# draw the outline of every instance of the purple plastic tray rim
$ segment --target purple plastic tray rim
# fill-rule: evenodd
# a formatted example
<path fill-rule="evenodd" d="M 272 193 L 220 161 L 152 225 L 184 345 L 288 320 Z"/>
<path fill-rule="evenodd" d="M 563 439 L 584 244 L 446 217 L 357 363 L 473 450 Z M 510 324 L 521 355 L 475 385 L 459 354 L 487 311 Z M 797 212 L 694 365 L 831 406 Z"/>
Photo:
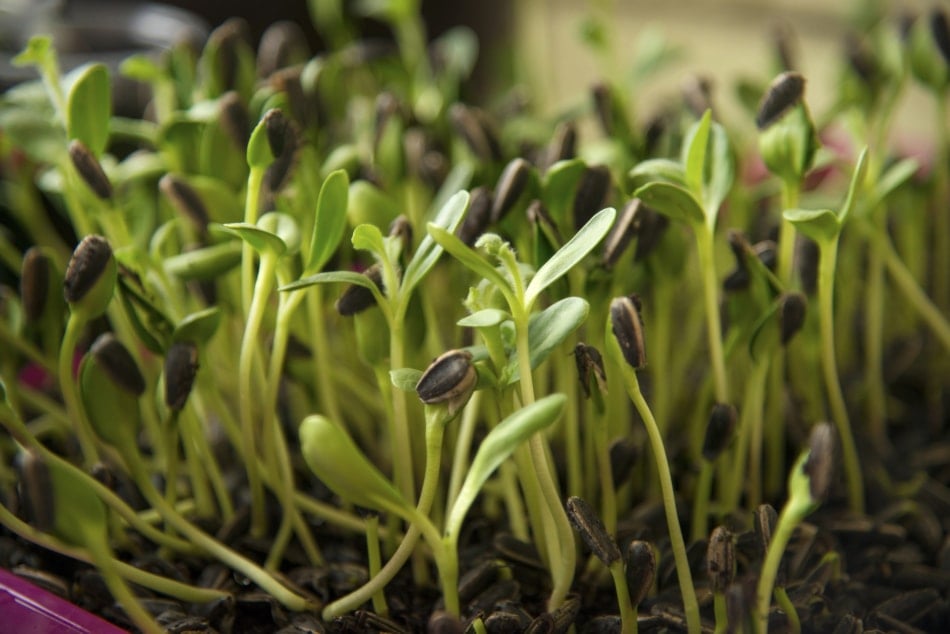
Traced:
<path fill-rule="evenodd" d="M 7 570 L 0 568 L 0 631 L 36 634 L 48 633 L 126 634 L 126 631 L 96 616 L 65 600 L 30 583 Z"/>

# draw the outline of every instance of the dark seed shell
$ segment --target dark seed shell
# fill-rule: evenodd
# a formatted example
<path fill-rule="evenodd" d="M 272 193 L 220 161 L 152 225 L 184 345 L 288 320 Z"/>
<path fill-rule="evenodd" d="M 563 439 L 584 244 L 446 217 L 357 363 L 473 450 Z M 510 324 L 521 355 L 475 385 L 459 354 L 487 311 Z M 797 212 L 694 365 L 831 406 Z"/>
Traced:
<path fill-rule="evenodd" d="M 166 353 L 164 366 L 165 390 L 164 396 L 166 405 L 173 411 L 179 411 L 183 408 L 192 389 L 199 366 L 197 346 L 190 342 L 178 342 L 171 346 Z"/>
<path fill-rule="evenodd" d="M 642 323 L 640 318 L 638 304 L 639 300 L 634 296 L 616 298 L 611 302 L 610 311 L 612 331 L 616 338 L 624 358 L 631 367 L 637 370 L 646 366 L 646 357 Z"/>
<path fill-rule="evenodd" d="M 495 188 L 494 200 L 491 213 L 491 221 L 498 224 L 514 206 L 521 196 L 527 186 L 532 167 L 525 159 L 518 157 L 509 162 L 501 173 Z"/>
<path fill-rule="evenodd" d="M 725 528 L 721 526 L 714 529 L 710 537 L 707 552 L 706 564 L 713 591 L 718 594 L 723 593 L 732 581 L 735 575 L 735 549 L 731 533 Z"/>
<path fill-rule="evenodd" d="M 449 119 L 454 129 L 462 138 L 468 146 L 471 152 L 482 161 L 489 162 L 497 160 L 501 157 L 501 147 L 493 131 L 487 116 L 477 108 L 457 103 L 451 106 L 449 110 Z"/>
<path fill-rule="evenodd" d="M 203 232 L 207 229 L 210 217 L 206 207 L 195 189 L 182 179 L 172 174 L 167 174 L 159 180 L 159 188 L 162 193 L 172 204 L 179 213 L 188 218 Z"/>
<path fill-rule="evenodd" d="M 20 454 L 18 467 L 20 472 L 19 485 L 21 489 L 20 497 L 26 517 L 30 519 L 31 525 L 40 530 L 45 531 L 52 529 L 55 521 L 55 503 L 53 497 L 52 483 L 48 466 L 42 458 L 31 450 L 25 450 Z"/>
<path fill-rule="evenodd" d="M 608 566 L 620 559 L 621 555 L 620 551 L 612 536 L 608 534 L 603 523 L 588 503 L 576 496 L 571 496 L 567 501 L 566 506 L 568 517 L 574 527 L 595 556 Z"/>
<path fill-rule="evenodd" d="M 612 481 L 615 487 L 619 487 L 629 478 L 632 471 L 638 460 L 640 453 L 639 447 L 633 439 L 629 437 L 622 437 L 613 441 L 610 445 L 609 452 L 611 467 Z"/>
<path fill-rule="evenodd" d="M 232 140 L 236 147 L 243 151 L 247 146 L 249 138 L 250 119 L 246 108 L 237 92 L 230 91 L 223 94 L 218 101 L 218 114 L 221 127 Z"/>
<path fill-rule="evenodd" d="M 375 305 L 376 301 L 372 292 L 366 287 L 354 284 L 347 287 L 335 304 L 336 311 L 342 316 L 352 316 Z M 378 264 L 375 264 L 362 273 L 375 284 L 380 291 L 384 291 L 381 268 Z"/>
<path fill-rule="evenodd" d="M 52 263 L 49 257 L 38 246 L 29 248 L 24 254 L 21 267 L 20 292 L 24 315 L 28 322 L 33 322 L 40 319 L 45 309 L 50 281 Z"/>
<path fill-rule="evenodd" d="M 96 360 L 107 373 L 114 384 L 136 396 L 144 394 L 146 386 L 144 378 L 130 352 L 112 333 L 104 333 L 98 337 L 88 351 L 95 356 Z"/>
<path fill-rule="evenodd" d="M 453 350 L 445 353 L 432 362 L 423 374 L 416 387 L 417 394 L 422 402 L 429 404 L 447 401 L 463 393 L 473 386 L 477 378 L 475 370 L 472 364 L 472 354 L 465 350 Z"/>
<path fill-rule="evenodd" d="M 261 36 L 256 57 L 257 63 L 258 76 L 263 78 L 269 76 L 274 72 L 301 59 L 310 57 L 308 44 L 304 32 L 296 22 L 288 20 L 281 20 L 270 25 Z"/>
<path fill-rule="evenodd" d="M 709 462 L 715 461 L 719 456 L 729 445 L 733 438 L 738 416 L 736 409 L 733 405 L 726 403 L 716 403 L 711 410 L 702 447 L 702 456 Z"/>
<path fill-rule="evenodd" d="M 943 10 L 935 8 L 930 15 L 930 26 L 934 41 L 946 64 L 950 65 L 950 23 L 946 14 Z"/>
<path fill-rule="evenodd" d="M 491 212 L 493 205 L 491 192 L 486 186 L 479 186 L 471 191 L 468 212 L 456 232 L 457 237 L 468 246 L 473 246 L 478 238 L 485 232 L 491 221 Z"/>
<path fill-rule="evenodd" d="M 459 618 L 454 616 L 443 610 L 438 610 L 433 612 L 428 621 L 426 630 L 428 634 L 463 634 L 464 628 Z"/>
<path fill-rule="evenodd" d="M 67 302 L 72 303 L 79 302 L 96 283 L 114 255 L 108 242 L 104 237 L 97 235 L 89 235 L 83 239 L 74 251 L 67 268 L 64 280 L 64 295 Z"/>
<path fill-rule="evenodd" d="M 634 198 L 625 204 L 618 215 L 616 221 L 604 241 L 601 263 L 605 268 L 610 269 L 614 266 L 629 244 L 636 235 L 640 224 L 640 216 L 639 211 L 642 205 L 640 199 Z"/>
<path fill-rule="evenodd" d="M 604 165 L 597 165 L 586 168 L 578 183 L 573 204 L 573 216 L 575 229 L 580 229 L 599 211 L 604 207 L 610 192 L 611 182 L 611 175 L 608 167 Z"/>
<path fill-rule="evenodd" d="M 790 109 L 800 102 L 804 94 L 805 78 L 799 73 L 793 71 L 783 73 L 776 77 L 768 88 L 759 105 L 756 120 L 757 129 L 763 130 L 769 127 L 779 119 Z"/>
<path fill-rule="evenodd" d="M 639 605 L 649 592 L 653 585 L 656 574 L 656 559 L 654 549 L 647 541 L 633 540 L 627 546 L 624 551 L 625 573 L 627 580 L 630 599 L 633 605 Z"/>
<path fill-rule="evenodd" d="M 780 311 L 779 316 L 781 332 L 781 342 L 785 346 L 802 327 L 805 321 L 807 306 L 807 298 L 803 293 L 797 292 L 790 292 L 784 294 L 781 299 Z"/>
<path fill-rule="evenodd" d="M 69 143 L 68 153 L 73 164 L 78 173 L 97 197 L 103 200 L 111 199 L 113 192 L 112 185 L 105 173 L 99 161 L 87 146 L 80 141 L 74 139 Z"/>
<path fill-rule="evenodd" d="M 599 351 L 594 347 L 581 342 L 575 345 L 574 351 L 575 361 L 580 382 L 586 398 L 590 398 L 591 394 L 591 379 L 594 379 L 602 393 L 606 393 L 606 377 L 603 359 Z"/>

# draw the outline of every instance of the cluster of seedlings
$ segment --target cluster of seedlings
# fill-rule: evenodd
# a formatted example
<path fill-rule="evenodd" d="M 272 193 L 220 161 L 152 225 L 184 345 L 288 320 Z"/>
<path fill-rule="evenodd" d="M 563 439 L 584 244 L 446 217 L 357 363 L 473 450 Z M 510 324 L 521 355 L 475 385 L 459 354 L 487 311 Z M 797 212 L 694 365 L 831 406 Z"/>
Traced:
<path fill-rule="evenodd" d="M 393 28 L 394 44 L 358 38 L 355 19 L 335 3 L 310 2 L 328 51 L 313 56 L 298 25 L 273 24 L 255 50 L 240 19 L 218 27 L 201 50 L 179 45 L 158 58 L 130 57 L 118 71 L 150 90 L 149 110 L 139 119 L 112 114 L 110 70 L 92 63 L 62 76 L 50 39 L 36 36 L 14 62 L 37 69 L 40 79 L 0 96 L 0 153 L 3 194 L 0 266 L 12 281 L 0 288 L 0 525 L 0 564 L 124 627 L 147 632 L 596 632 L 937 631 L 950 627 L 950 418 L 950 28 L 944 11 L 898 20 L 869 8 L 845 48 L 837 97 L 827 112 L 812 114 L 788 34 L 777 42 L 775 67 L 735 88 L 748 121 L 719 121 L 711 84 L 698 80 L 647 119 L 634 114 L 629 94 L 671 61 L 662 55 L 641 62 L 636 82 L 605 76 L 577 106 L 550 117 L 516 91 L 475 106 L 462 96 L 478 51 L 473 33 L 460 27 L 428 43 L 416 2 L 367 2 L 360 9 Z M 900 155 L 892 142 L 894 113 L 912 82 L 932 92 L 936 115 L 930 163 Z"/>

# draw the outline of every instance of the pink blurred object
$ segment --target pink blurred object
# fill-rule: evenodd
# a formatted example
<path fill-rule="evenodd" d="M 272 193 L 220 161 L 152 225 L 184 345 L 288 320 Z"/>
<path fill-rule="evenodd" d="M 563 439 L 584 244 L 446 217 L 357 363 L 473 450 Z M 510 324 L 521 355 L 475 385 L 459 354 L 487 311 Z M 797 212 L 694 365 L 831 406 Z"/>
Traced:
<path fill-rule="evenodd" d="M 0 568 L 0 631 L 24 634 L 127 634 L 126 631 L 88 612 L 73 604 L 26 581 L 6 570 Z"/>

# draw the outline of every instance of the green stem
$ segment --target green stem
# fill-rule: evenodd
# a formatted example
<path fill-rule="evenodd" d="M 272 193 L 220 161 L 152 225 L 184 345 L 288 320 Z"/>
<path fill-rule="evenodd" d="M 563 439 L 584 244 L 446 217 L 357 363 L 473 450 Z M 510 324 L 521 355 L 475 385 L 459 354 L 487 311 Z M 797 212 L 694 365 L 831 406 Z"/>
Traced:
<path fill-rule="evenodd" d="M 796 239 L 796 230 L 794 224 L 784 218 L 784 215 L 780 213 L 781 223 L 778 246 L 777 272 L 779 279 L 786 288 L 792 289 L 798 286 L 795 279 L 795 270 L 794 266 Z M 800 183 L 787 181 L 783 179 L 781 183 L 781 212 L 798 207 Z"/>
<path fill-rule="evenodd" d="M 796 609 L 790 599 L 784 587 L 776 587 L 773 593 L 777 603 L 785 613 L 788 622 L 790 634 L 801 634 L 801 623 Z"/>
<path fill-rule="evenodd" d="M 74 431 L 78 439 L 85 467 L 88 469 L 98 462 L 99 458 L 93 433 L 85 417 L 80 404 L 77 386 L 73 376 L 73 360 L 79 338 L 86 321 L 76 313 L 70 313 L 60 349 L 58 368 L 58 375 L 61 391 L 67 412 L 72 422 Z"/>
<path fill-rule="evenodd" d="M 837 256 L 838 240 L 836 236 L 833 240 L 819 242 L 820 254 L 818 287 L 821 337 L 822 343 L 822 365 L 831 412 L 841 441 L 842 452 L 848 488 L 849 507 L 856 514 L 862 515 L 865 507 L 862 475 L 857 451 L 837 371 L 835 352 L 833 299 L 835 270 Z"/>
<path fill-rule="evenodd" d="M 243 574 L 287 608 L 294 611 L 301 611 L 313 608 L 312 602 L 287 588 L 263 568 L 205 533 L 186 520 L 172 507 L 168 506 L 152 484 L 141 457 L 134 446 L 128 448 L 123 453 L 129 455 L 130 459 L 125 461 L 126 466 L 148 503 L 154 507 L 180 534 L 218 560 L 222 563 Z"/>
<path fill-rule="evenodd" d="M 413 521 L 398 547 L 389 560 L 368 582 L 356 590 L 334 601 L 325 607 L 322 613 L 323 619 L 327 621 L 355 609 L 378 594 L 395 576 L 412 555 L 424 527 L 418 523 Z M 440 471 L 442 442 L 446 420 L 437 420 L 444 410 L 438 407 L 426 407 L 426 459 L 425 472 L 418 502 L 415 508 L 417 515 L 427 519 L 435 498 Z M 441 536 L 435 540 L 441 544 Z"/>
<path fill-rule="evenodd" d="M 795 529 L 809 511 L 807 507 L 790 499 L 788 504 L 784 507 L 778 519 L 760 572 L 756 595 L 757 599 L 757 634 L 766 634 L 768 627 L 768 615 L 776 576 L 787 545 Z M 799 468 L 798 464 L 794 468 Z"/>
<path fill-rule="evenodd" d="M 198 418 L 191 412 L 186 410 L 181 417 L 184 444 L 188 461 L 196 463 L 203 469 L 212 488 L 224 521 L 230 520 L 234 514 L 233 504 L 217 459 L 209 444 Z M 208 505 L 209 514 L 212 506 L 209 500 Z M 202 513 L 200 504 L 198 514 Z M 195 489 L 201 488 L 199 483 Z M 196 493 L 196 501 L 199 496 Z"/>
<path fill-rule="evenodd" d="M 886 407 L 886 390 L 883 371 L 884 307 L 884 264 L 879 250 L 871 248 L 868 253 L 864 315 L 865 371 L 865 387 L 867 395 L 867 423 L 872 439 L 878 450 L 883 451 L 888 445 L 886 424 L 887 420 Z"/>
<path fill-rule="evenodd" d="M 729 625 L 727 607 L 725 594 L 721 592 L 714 593 L 714 605 L 715 623 L 714 634 L 727 634 Z"/>
<path fill-rule="evenodd" d="M 416 499 L 412 455 L 411 433 L 407 407 L 406 394 L 403 390 L 396 389 L 392 391 L 393 419 L 393 458 L 394 480 L 398 490 L 411 505 Z M 396 310 L 390 324 L 390 369 L 405 368 L 404 311 Z"/>
<path fill-rule="evenodd" d="M 651 411 L 642 395 L 635 371 L 624 363 L 622 369 L 626 389 L 644 423 L 656 462 L 673 554 L 686 617 L 689 634 L 699 634 L 701 630 L 701 622 L 698 601 L 693 584 L 682 531 L 676 509 L 675 494 L 668 461 L 661 434 Z"/>
<path fill-rule="evenodd" d="M 934 244 L 932 253 L 933 263 L 932 283 L 934 302 L 942 311 L 950 311 L 950 182 L 948 182 L 950 167 L 950 110 L 947 91 L 945 90 L 937 94 L 936 105 L 939 134 L 938 139 L 939 146 L 936 151 L 935 174 L 936 184 L 933 235 Z"/>
<path fill-rule="evenodd" d="M 310 321 L 314 326 L 311 331 L 313 374 L 315 385 L 315 391 L 319 396 L 319 402 L 324 413 L 333 420 L 346 420 L 342 415 L 336 390 L 332 384 L 329 360 L 332 356 L 325 328 L 321 322 L 323 314 L 323 290 L 321 285 L 315 285 L 305 294 L 307 299 L 307 310 Z"/>
<path fill-rule="evenodd" d="M 382 566 L 379 539 L 379 519 L 377 515 L 372 515 L 366 519 L 366 530 L 368 571 L 371 579 L 376 577 L 380 572 Z M 381 589 L 372 595 L 372 603 L 375 613 L 382 616 L 388 616 L 389 612 L 384 593 Z"/>
<path fill-rule="evenodd" d="M 604 415 L 595 413 L 593 423 L 593 431 L 596 455 L 596 461 L 600 491 L 602 520 L 609 535 L 616 535 L 618 515 L 616 494 L 611 465 L 608 441 L 608 421 Z"/>
<path fill-rule="evenodd" d="M 710 360 L 713 370 L 715 399 L 719 403 L 729 403 L 729 391 L 722 342 L 718 297 L 718 283 L 715 266 L 713 229 L 705 223 L 696 227 L 696 236 L 699 261 L 703 277 L 703 287 Z"/>
<path fill-rule="evenodd" d="M 694 542 L 707 537 L 708 527 L 709 502 L 712 486 L 714 464 L 704 458 L 694 493 L 694 503 L 692 519 L 692 528 L 691 537 Z"/>
<path fill-rule="evenodd" d="M 928 325 L 947 351 L 950 351 L 950 323 L 935 303 L 930 300 L 897 254 L 886 235 L 862 223 L 855 224 L 862 229 L 864 234 L 872 243 L 874 248 L 882 257 L 885 265 L 894 283 L 902 293 L 905 299 Z"/>
<path fill-rule="evenodd" d="M 255 391 L 252 379 L 254 357 L 257 350 L 258 336 L 271 289 L 273 285 L 277 258 L 274 254 L 264 253 L 261 258 L 260 267 L 255 285 L 240 349 L 238 373 L 239 381 L 239 402 L 243 452 L 251 499 L 251 523 L 250 532 L 254 537 L 263 538 L 267 531 L 267 522 L 263 484 L 255 456 L 260 437 L 255 420 Z"/>
<path fill-rule="evenodd" d="M 542 435 L 535 432 L 528 441 L 530 461 L 534 471 L 537 475 L 542 496 L 554 523 L 554 539 L 558 545 L 558 558 L 550 562 L 553 584 L 552 592 L 548 604 L 548 610 L 553 611 L 561 605 L 569 592 L 576 565 L 576 549 L 571 525 L 565 510 L 553 475 L 551 471 Z M 517 347 L 522 406 L 529 405 L 535 401 L 533 381 L 531 370 L 528 334 L 528 315 L 524 310 L 513 315 L 516 326 Z"/>
<path fill-rule="evenodd" d="M 637 611 L 631 603 L 626 576 L 624 569 L 623 561 L 622 559 L 609 566 L 609 570 L 613 579 L 621 620 L 621 634 L 637 634 L 638 628 L 638 618 Z"/>
<path fill-rule="evenodd" d="M 250 224 L 256 224 L 259 212 L 261 192 L 266 169 L 261 167 L 251 167 L 248 176 L 245 206 L 244 222 Z M 254 283 L 254 251 L 250 244 L 245 242 L 242 247 L 241 272 L 241 283 L 242 305 L 245 315 L 249 315 Z"/>
<path fill-rule="evenodd" d="M 163 634 L 164 631 L 146 610 L 124 580 L 118 573 L 114 564 L 115 560 L 108 544 L 104 533 L 97 531 L 90 526 L 84 531 L 85 537 L 85 546 L 89 551 L 102 578 L 110 592 L 138 629 L 147 634 Z"/>

